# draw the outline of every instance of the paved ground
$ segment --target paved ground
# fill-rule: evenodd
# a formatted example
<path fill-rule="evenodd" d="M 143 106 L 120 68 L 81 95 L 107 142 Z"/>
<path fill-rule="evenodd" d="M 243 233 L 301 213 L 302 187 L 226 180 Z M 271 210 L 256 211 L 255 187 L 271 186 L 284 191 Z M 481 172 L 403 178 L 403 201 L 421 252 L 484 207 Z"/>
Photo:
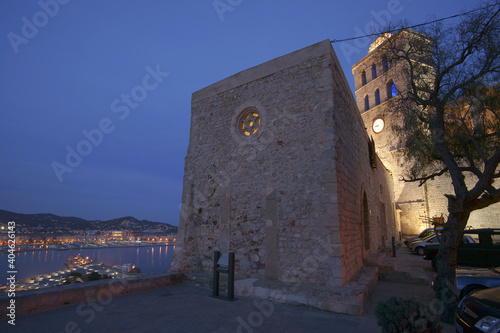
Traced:
<path fill-rule="evenodd" d="M 70 306 L 17 318 L 15 326 L 9 325 L 6 320 L 0 322 L 0 332 L 30 332 L 71 333 L 90 332 L 94 333 L 129 332 L 211 332 L 215 333 L 230 332 L 240 332 L 244 333 L 261 332 L 285 333 L 300 332 L 351 332 L 362 333 L 381 332 L 374 313 L 376 303 L 392 296 L 417 296 L 430 302 L 434 296 L 429 286 L 393 282 L 379 281 L 372 297 L 372 302 L 368 313 L 362 317 L 341 315 L 300 307 L 290 306 L 242 297 L 233 303 L 209 297 L 211 290 L 187 284 L 177 285 L 121 296 L 101 303 L 85 303 L 75 306 Z M 398 251 L 398 260 L 411 268 L 411 259 L 420 264 L 421 258 L 409 254 L 405 247 Z M 446 326 L 444 332 L 455 332 L 451 326 Z"/>

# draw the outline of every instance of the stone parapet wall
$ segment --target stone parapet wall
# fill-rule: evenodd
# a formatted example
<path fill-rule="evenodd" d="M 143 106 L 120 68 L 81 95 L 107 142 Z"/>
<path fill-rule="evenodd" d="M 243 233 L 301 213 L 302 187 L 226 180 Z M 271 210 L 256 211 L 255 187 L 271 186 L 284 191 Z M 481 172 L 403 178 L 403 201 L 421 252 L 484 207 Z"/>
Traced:
<path fill-rule="evenodd" d="M 7 319 L 10 312 L 9 307 L 13 298 L 15 301 L 15 318 L 29 314 L 49 310 L 68 305 L 73 305 L 80 304 L 79 310 L 77 314 L 81 316 L 87 316 L 92 304 L 99 307 L 111 303 L 113 298 L 122 295 L 161 287 L 179 283 L 183 280 L 183 273 L 170 273 L 168 274 L 156 274 L 151 276 L 125 279 L 119 280 L 104 280 L 86 283 L 81 285 L 68 285 L 44 290 L 16 292 L 16 296 L 12 298 L 8 297 L 7 293 L 0 295 L 0 320 Z"/>

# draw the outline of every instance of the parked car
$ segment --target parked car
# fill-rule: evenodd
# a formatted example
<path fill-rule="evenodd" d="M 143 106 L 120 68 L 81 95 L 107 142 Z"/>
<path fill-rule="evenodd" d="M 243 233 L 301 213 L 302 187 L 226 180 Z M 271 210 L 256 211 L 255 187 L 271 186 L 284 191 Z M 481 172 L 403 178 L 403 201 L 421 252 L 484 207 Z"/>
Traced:
<path fill-rule="evenodd" d="M 424 255 L 425 247 L 428 244 L 433 244 L 435 243 L 439 244 L 439 238 L 435 235 L 431 236 L 429 236 L 429 237 L 409 243 L 408 248 L 413 252 L 414 252 L 419 255 Z"/>
<path fill-rule="evenodd" d="M 404 242 L 404 243 L 407 247 L 411 242 L 421 240 L 435 234 L 434 228 L 428 228 L 424 230 L 417 236 L 411 237 L 406 239 Z M 441 232 L 443 228 L 441 226 L 440 228 L 436 228 L 436 231 Z"/>
<path fill-rule="evenodd" d="M 491 332 L 496 333 L 500 332 L 500 287 L 497 287 L 478 291 L 467 296 L 460 301 L 455 317 L 455 325 L 456 331 L 460 333 L 465 332 Z"/>
<path fill-rule="evenodd" d="M 464 231 L 464 235 L 471 237 L 475 241 L 472 243 L 461 243 L 458 248 L 457 259 L 457 264 L 463 266 L 488 267 L 500 267 L 500 229 L 490 228 L 486 228 L 482 229 L 473 229 Z M 436 270 L 436 260 L 435 258 L 439 249 L 439 244 L 429 244 L 425 247 L 425 251 L 424 259 L 428 260 L 432 260 L 432 267 Z"/>
<path fill-rule="evenodd" d="M 431 238 L 436 236 L 436 233 L 432 233 L 431 235 L 427 236 L 424 238 L 420 239 L 420 238 L 413 240 L 408 243 L 408 248 L 410 249 L 416 243 L 423 242 L 429 240 Z M 437 235 L 441 235 L 441 233 L 439 231 Z"/>
<path fill-rule="evenodd" d="M 456 271 L 456 279 L 457 287 L 459 294 L 459 299 L 463 298 L 467 295 L 476 291 L 489 288 L 500 287 L 500 267 L 488 268 L 471 267 L 463 266 L 459 266 Z"/>
<path fill-rule="evenodd" d="M 411 251 L 416 253 L 417 254 L 422 256 L 425 254 L 425 250 L 426 246 L 433 244 L 436 244 L 438 247 L 440 243 L 440 238 L 436 235 L 427 238 L 421 241 L 413 242 L 409 244 L 409 247 Z M 473 238 L 469 236 L 465 235 L 463 237 L 463 243 L 473 243 L 475 242 Z"/>

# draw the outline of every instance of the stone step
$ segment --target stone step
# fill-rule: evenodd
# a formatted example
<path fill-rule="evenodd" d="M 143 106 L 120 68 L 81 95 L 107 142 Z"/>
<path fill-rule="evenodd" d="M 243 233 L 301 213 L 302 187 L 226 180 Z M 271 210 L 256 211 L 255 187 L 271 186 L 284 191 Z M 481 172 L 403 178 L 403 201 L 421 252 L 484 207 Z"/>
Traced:
<path fill-rule="evenodd" d="M 362 316 L 368 308 L 370 301 L 371 294 L 378 280 L 378 266 L 364 267 L 359 274 L 352 281 L 341 287 L 326 287 L 297 283 L 285 283 L 277 281 L 273 281 L 253 279 L 235 280 L 235 295 L 267 299 L 275 302 L 288 304 L 305 306 L 333 312 L 358 316 Z"/>
<path fill-rule="evenodd" d="M 391 257 L 384 257 L 386 258 L 382 258 L 380 264 L 378 265 L 379 269 L 379 275 L 381 274 L 385 274 L 393 272 L 397 270 L 397 262 L 395 258 Z"/>

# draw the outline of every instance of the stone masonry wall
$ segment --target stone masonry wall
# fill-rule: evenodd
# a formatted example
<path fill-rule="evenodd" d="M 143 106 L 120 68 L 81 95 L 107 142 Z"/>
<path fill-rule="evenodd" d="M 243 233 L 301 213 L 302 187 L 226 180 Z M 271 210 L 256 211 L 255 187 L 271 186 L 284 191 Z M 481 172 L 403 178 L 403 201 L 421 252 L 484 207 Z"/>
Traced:
<path fill-rule="evenodd" d="M 347 87 L 337 83 L 346 83 L 345 79 L 336 81 L 334 88 L 334 125 L 336 137 L 336 171 L 339 184 L 338 195 L 341 238 L 341 255 L 344 282 L 349 281 L 358 271 L 363 266 L 366 255 L 390 246 L 390 237 L 398 235 L 394 212 L 392 176 L 376 156 L 375 160 L 376 168 L 371 167 L 368 140 L 363 120 L 357 111 L 356 102 L 351 94 L 346 94 Z M 365 192 L 367 196 L 369 215 L 368 228 L 364 228 L 363 215 L 363 196 Z M 336 69 L 336 72 L 343 74 L 342 70 Z M 365 246 L 366 238 L 369 243 Z M 370 234 L 365 238 L 366 232 Z"/>
<path fill-rule="evenodd" d="M 444 194 L 454 194 L 450 176 L 442 176 L 428 182 L 427 187 L 429 206 L 429 217 L 438 216 L 442 213 L 445 218 L 448 216 L 448 202 Z M 500 228 L 500 203 L 498 203 L 480 210 L 473 211 L 469 217 L 468 226 L 476 229 L 479 228 Z M 475 184 L 476 178 L 471 176 L 470 174 L 466 174 L 466 184 L 470 190 Z"/>
<path fill-rule="evenodd" d="M 380 214 L 380 202 L 384 201 L 388 226 L 395 225 L 389 193 L 385 171 L 380 168 L 372 170 L 369 165 L 367 140 L 360 117 L 345 79 L 328 40 L 240 73 L 193 94 L 190 142 L 186 159 L 180 225 L 172 269 L 185 272 L 212 272 L 214 250 L 236 252 L 236 278 L 259 278 L 289 282 L 298 282 L 324 286 L 339 286 L 346 283 L 363 266 L 363 252 L 358 249 L 361 243 L 361 193 L 364 185 L 373 208 L 371 222 Z M 254 134 L 246 137 L 240 133 L 241 118 L 249 109 L 260 117 L 260 126 Z M 370 233 L 374 237 L 372 249 L 376 250 L 382 232 L 374 221 Z M 344 173 L 337 171 L 339 167 L 352 168 Z M 387 197 L 387 202 L 380 198 L 381 193 Z M 338 125 L 345 127 L 337 133 Z"/>
<path fill-rule="evenodd" d="M 305 261 L 314 251 L 321 252 L 320 240 L 328 236 L 314 223 L 326 212 L 321 200 L 323 189 L 317 180 L 322 171 L 317 166 L 321 161 L 323 152 L 332 146 L 332 135 L 318 135 L 332 107 L 328 92 L 331 79 L 327 56 L 321 56 L 279 71 L 269 76 L 247 83 L 198 101 L 193 101 L 191 138 L 185 170 L 185 182 L 181 225 L 190 224 L 182 246 L 183 255 L 178 266 L 195 271 L 211 272 L 213 250 L 232 251 L 236 252 L 236 270 L 239 277 L 265 277 L 267 261 L 265 212 L 269 195 L 274 193 L 277 209 L 275 221 L 269 222 L 276 227 L 274 248 L 276 252 L 273 264 L 282 267 L 274 275 L 276 279 L 295 283 L 301 276 L 298 263 Z M 260 127 L 261 136 L 254 142 L 237 142 L 231 134 L 232 119 L 247 106 L 257 107 L 264 124 Z M 227 221 L 222 221 L 224 196 L 230 197 L 228 204 L 230 213 Z M 311 283 L 326 284 L 326 278 L 318 276 L 309 278 Z"/>

